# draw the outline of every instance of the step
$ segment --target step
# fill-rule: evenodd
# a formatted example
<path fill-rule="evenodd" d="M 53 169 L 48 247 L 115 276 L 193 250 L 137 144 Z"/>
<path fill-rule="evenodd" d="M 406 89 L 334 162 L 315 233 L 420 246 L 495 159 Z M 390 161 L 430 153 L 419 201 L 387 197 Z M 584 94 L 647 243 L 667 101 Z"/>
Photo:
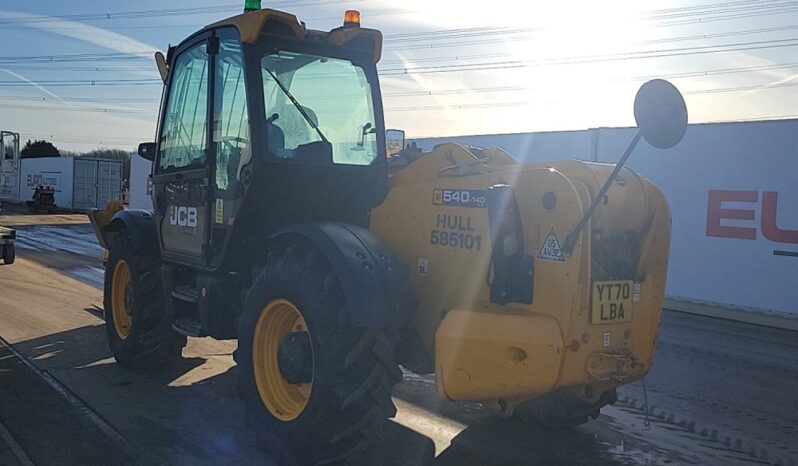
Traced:
<path fill-rule="evenodd" d="M 182 285 L 175 288 L 171 293 L 174 298 L 186 302 L 193 303 L 197 303 L 199 299 L 199 295 L 197 291 L 188 285 Z"/>
<path fill-rule="evenodd" d="M 197 318 L 181 318 L 177 319 L 172 325 L 172 329 L 176 332 L 183 335 L 191 337 L 197 337 L 201 336 L 202 332 L 202 328 L 201 324 Z"/>

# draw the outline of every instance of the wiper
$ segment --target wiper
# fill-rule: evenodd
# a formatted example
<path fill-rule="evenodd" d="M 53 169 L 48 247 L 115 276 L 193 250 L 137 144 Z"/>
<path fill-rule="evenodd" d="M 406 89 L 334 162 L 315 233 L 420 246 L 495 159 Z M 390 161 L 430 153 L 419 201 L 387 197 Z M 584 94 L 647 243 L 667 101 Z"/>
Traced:
<path fill-rule="evenodd" d="M 321 131 L 318 126 L 308 114 L 305 109 L 296 99 L 287 88 L 277 77 L 272 71 L 264 67 L 263 69 L 268 73 L 298 110 L 304 118 L 313 128 L 324 142 L 329 143 L 328 139 L 324 135 Z"/>

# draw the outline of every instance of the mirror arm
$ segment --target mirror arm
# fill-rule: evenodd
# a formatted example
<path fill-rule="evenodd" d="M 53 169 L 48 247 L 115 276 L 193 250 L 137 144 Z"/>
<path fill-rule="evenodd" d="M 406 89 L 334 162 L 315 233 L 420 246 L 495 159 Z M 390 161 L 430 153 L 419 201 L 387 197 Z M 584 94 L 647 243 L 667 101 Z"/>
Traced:
<path fill-rule="evenodd" d="M 600 190 L 594 198 L 589 208 L 580 220 L 568 234 L 566 237 L 562 248 L 564 255 L 569 256 L 573 250 L 576 244 L 581 231 L 585 226 L 595 211 L 602 202 L 604 197 L 630 156 L 634 149 L 641 139 L 642 135 L 639 128 L 622 156 L 616 164 L 612 172 Z"/>

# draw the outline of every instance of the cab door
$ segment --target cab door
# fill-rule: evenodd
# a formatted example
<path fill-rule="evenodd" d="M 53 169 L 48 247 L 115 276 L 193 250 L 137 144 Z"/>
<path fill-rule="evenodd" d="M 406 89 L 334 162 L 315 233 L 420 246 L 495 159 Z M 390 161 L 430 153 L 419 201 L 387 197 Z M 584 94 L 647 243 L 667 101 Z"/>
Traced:
<path fill-rule="evenodd" d="M 213 190 L 210 240 L 208 251 L 208 266 L 214 269 L 222 265 L 240 208 L 244 200 L 245 184 L 251 171 L 252 152 L 249 140 L 250 136 L 244 57 L 238 31 L 234 28 L 220 28 L 213 33 L 218 40 L 213 59 L 214 65 L 212 75 L 213 88 L 212 153 L 214 157 L 212 183 Z"/>
<path fill-rule="evenodd" d="M 208 84 L 212 67 L 209 46 L 213 44 L 211 36 L 207 34 L 199 37 L 194 41 L 179 48 L 171 66 L 161 121 L 153 183 L 153 199 L 159 226 L 164 255 L 178 261 L 205 265 L 209 233 L 210 207 L 208 191 L 211 160 L 210 141 L 210 89 Z"/>

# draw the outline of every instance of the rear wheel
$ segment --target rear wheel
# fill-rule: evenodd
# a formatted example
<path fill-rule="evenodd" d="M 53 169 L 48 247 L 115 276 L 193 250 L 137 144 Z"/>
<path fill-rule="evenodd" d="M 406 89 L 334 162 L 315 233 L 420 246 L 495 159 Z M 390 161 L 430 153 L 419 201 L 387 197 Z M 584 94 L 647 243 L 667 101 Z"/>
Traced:
<path fill-rule="evenodd" d="M 11 244 L 5 244 L 2 249 L 3 250 L 2 257 L 4 264 L 13 264 L 15 260 L 15 245 Z"/>
<path fill-rule="evenodd" d="M 157 252 L 132 250 L 127 231 L 118 232 L 110 246 L 109 257 L 106 263 L 104 298 L 106 329 L 111 350 L 115 358 L 120 364 L 133 368 L 156 368 L 168 366 L 181 357 L 182 348 L 186 343 L 186 338 L 171 329 L 172 320 L 165 314 L 164 297 L 161 284 L 160 261 Z"/>
<path fill-rule="evenodd" d="M 238 357 L 241 377 L 241 393 L 247 408 L 248 422 L 256 432 L 262 446 L 277 457 L 278 464 L 380 464 L 384 423 L 397 412 L 391 399 L 392 388 L 402 377 L 393 355 L 397 332 L 380 329 L 356 327 L 350 322 L 346 299 L 335 274 L 322 254 L 309 244 L 293 246 L 270 256 L 267 266 L 258 273 L 248 294 L 240 325 Z"/>

